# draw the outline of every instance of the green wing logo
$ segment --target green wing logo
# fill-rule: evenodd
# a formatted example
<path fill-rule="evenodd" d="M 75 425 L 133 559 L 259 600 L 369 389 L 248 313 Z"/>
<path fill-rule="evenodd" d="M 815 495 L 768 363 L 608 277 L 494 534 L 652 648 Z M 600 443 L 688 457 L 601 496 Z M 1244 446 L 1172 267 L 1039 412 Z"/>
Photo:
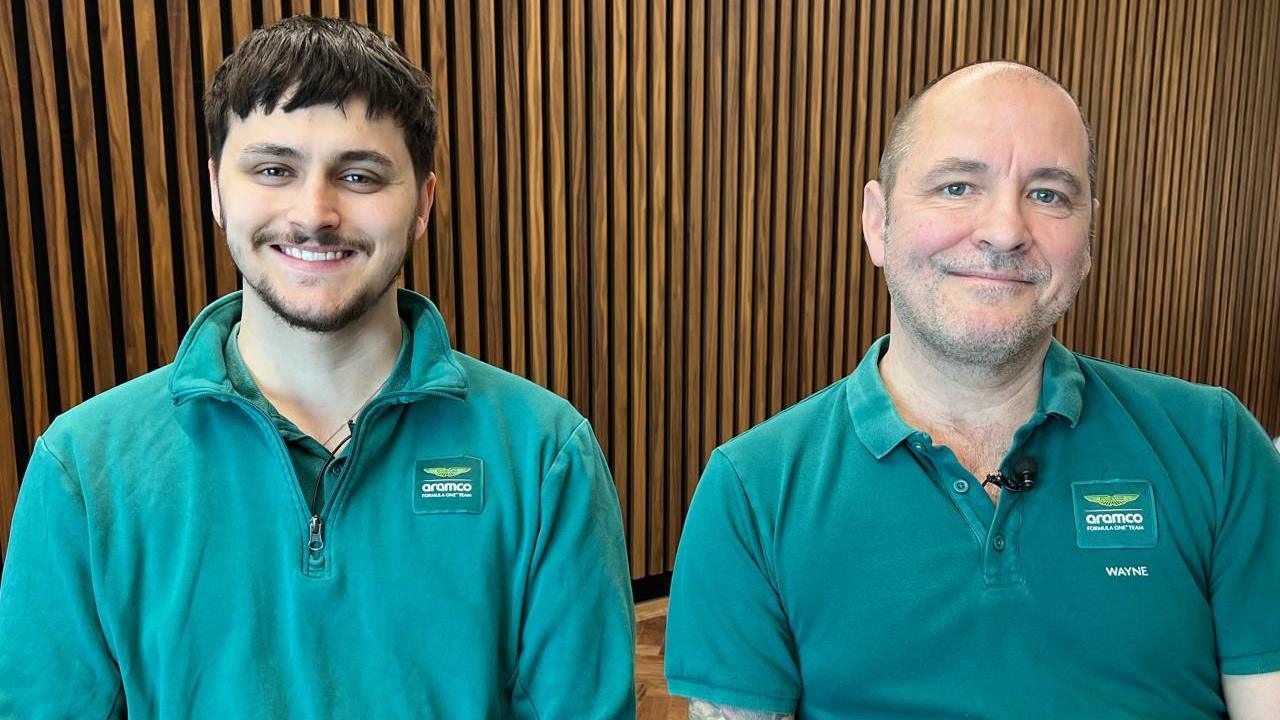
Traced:
<path fill-rule="evenodd" d="M 1129 494 L 1104 494 L 1084 495 L 1084 499 L 1090 502 L 1107 507 L 1116 507 L 1124 505 L 1136 500 L 1141 496 L 1138 494 Z"/>
<path fill-rule="evenodd" d="M 471 470 L 470 467 L 457 466 L 455 467 L 437 467 L 423 468 L 424 472 L 440 478 L 452 478 L 458 476 Z"/>

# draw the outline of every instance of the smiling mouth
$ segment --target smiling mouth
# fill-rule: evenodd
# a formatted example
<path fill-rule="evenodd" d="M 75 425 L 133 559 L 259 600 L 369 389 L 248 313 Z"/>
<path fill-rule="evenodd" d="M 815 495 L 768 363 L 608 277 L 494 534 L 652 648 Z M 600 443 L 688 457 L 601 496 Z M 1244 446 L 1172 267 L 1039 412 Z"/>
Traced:
<path fill-rule="evenodd" d="M 330 250 L 314 251 L 295 246 L 273 245 L 272 247 L 283 254 L 307 262 L 316 262 L 341 260 L 353 255 L 356 251 L 348 250 Z"/>
<path fill-rule="evenodd" d="M 958 277 L 970 279 L 998 282 L 1016 283 L 1031 284 L 1030 280 L 1019 277 L 994 274 L 966 272 L 953 272 L 952 274 Z"/>

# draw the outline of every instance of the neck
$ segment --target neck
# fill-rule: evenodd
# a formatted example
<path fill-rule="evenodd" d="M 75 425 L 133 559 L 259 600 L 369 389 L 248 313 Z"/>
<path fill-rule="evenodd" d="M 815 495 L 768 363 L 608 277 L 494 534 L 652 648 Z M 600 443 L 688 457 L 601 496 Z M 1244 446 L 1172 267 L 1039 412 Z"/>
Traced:
<path fill-rule="evenodd" d="M 259 389 L 278 411 L 309 435 L 323 442 L 346 422 L 354 417 L 382 385 L 393 369 L 400 348 L 402 331 L 394 292 L 389 292 L 361 318 L 340 330 L 323 334 L 289 326 L 250 289 L 246 287 L 239 334 L 237 340 L 243 360 Z M 346 435 L 340 432 L 329 444 L 334 445 Z"/>
<path fill-rule="evenodd" d="M 1009 428 L 1010 433 L 1029 419 L 1038 403 L 1042 382 L 1043 361 L 1051 340 L 1047 336 L 1033 350 L 1008 361 L 978 366 L 941 356 L 905 330 L 895 319 L 891 323 L 891 343 L 879 366 L 886 387 L 899 411 L 910 424 L 931 431 L 942 428 L 983 432 L 998 428 Z"/>

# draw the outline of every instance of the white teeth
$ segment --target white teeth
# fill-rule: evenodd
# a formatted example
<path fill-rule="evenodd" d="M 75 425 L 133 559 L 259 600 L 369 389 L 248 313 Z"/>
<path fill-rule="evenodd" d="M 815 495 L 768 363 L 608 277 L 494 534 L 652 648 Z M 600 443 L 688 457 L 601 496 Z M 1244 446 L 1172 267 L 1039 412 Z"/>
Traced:
<path fill-rule="evenodd" d="M 313 252 L 290 246 L 281 247 L 282 252 L 292 257 L 310 262 L 341 259 L 349 254 L 349 251 L 341 251 Z"/>

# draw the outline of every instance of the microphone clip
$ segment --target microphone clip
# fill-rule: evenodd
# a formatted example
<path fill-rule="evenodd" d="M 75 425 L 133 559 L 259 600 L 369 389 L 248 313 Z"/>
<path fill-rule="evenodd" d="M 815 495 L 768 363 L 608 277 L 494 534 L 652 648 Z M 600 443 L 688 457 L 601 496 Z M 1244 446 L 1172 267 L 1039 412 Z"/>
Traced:
<path fill-rule="evenodd" d="M 1007 491 L 1017 493 L 1028 491 L 1034 486 L 1037 469 L 1034 461 L 1024 457 L 1015 464 L 1013 476 L 1006 476 L 1000 471 L 988 475 L 981 485 L 985 486 L 989 484 L 993 484 Z"/>

